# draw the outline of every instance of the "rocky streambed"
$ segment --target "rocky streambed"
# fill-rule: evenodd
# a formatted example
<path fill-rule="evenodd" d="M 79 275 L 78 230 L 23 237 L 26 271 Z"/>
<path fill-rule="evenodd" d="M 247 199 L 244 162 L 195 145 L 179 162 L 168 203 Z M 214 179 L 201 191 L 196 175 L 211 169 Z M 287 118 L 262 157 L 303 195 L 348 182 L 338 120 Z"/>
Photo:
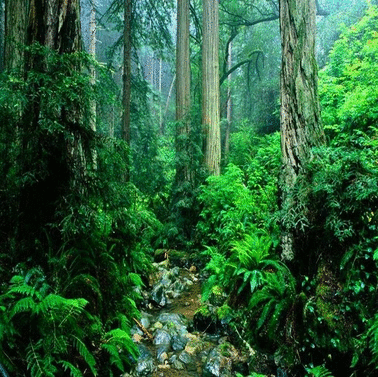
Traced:
<path fill-rule="evenodd" d="M 131 373 L 123 376 L 145 376 L 160 377 L 164 376 L 197 377 L 221 377 L 235 376 L 237 372 L 245 376 L 248 376 L 248 352 L 239 350 L 233 345 L 228 332 L 227 324 L 215 323 L 211 316 L 202 315 L 200 307 L 201 303 L 200 294 L 202 277 L 193 265 L 189 268 L 175 266 L 171 268 L 167 259 L 161 263 L 155 263 L 156 272 L 151 278 L 151 290 L 143 293 L 145 300 L 145 308 L 141 311 L 142 317 L 136 323 L 132 329 L 132 336 L 139 349 L 140 355 Z"/>

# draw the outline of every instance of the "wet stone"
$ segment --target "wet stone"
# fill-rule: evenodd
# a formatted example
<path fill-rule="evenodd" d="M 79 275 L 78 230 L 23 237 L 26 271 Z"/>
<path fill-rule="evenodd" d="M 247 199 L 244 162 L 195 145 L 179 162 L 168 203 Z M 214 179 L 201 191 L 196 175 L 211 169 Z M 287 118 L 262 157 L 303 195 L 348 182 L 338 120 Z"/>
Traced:
<path fill-rule="evenodd" d="M 160 284 L 157 284 L 153 289 L 151 293 L 151 298 L 158 304 L 162 306 L 164 306 L 167 304 L 167 300 L 165 294 L 164 286 Z"/>
<path fill-rule="evenodd" d="M 178 277 L 180 273 L 180 268 L 176 266 L 177 267 L 174 267 L 171 271 L 172 276 Z"/>
<path fill-rule="evenodd" d="M 221 355 L 218 349 L 214 348 L 209 354 L 203 369 L 203 377 L 231 377 L 231 373 L 232 365 L 231 360 Z"/>
<path fill-rule="evenodd" d="M 160 350 L 164 352 L 157 353 L 157 357 L 158 361 L 162 364 L 164 364 L 167 359 L 168 361 L 168 355 L 166 351 L 163 351 L 163 349 Z"/>
<path fill-rule="evenodd" d="M 171 336 L 170 335 L 167 331 L 159 329 L 156 332 L 154 340 L 154 344 L 157 345 L 166 344 L 170 344 L 171 340 Z"/>
<path fill-rule="evenodd" d="M 174 335 L 172 338 L 172 349 L 175 351 L 179 351 L 183 350 L 188 342 L 188 338 L 185 337 L 180 335 Z"/>
<path fill-rule="evenodd" d="M 137 362 L 136 368 L 136 372 L 138 376 L 146 377 L 153 373 L 156 368 L 153 357 L 150 351 L 144 345 L 140 344 L 139 343 L 138 348 L 140 354 L 138 359 Z"/>
<path fill-rule="evenodd" d="M 183 316 L 179 314 L 175 313 L 161 313 L 157 319 L 157 320 L 163 324 L 167 324 L 169 323 L 173 324 L 177 327 L 187 326 L 188 322 L 188 320 Z"/>
<path fill-rule="evenodd" d="M 177 355 L 173 355 L 169 360 L 173 367 L 178 370 L 183 370 L 185 367 L 183 363 L 178 359 Z"/>
<path fill-rule="evenodd" d="M 179 360 L 183 362 L 185 364 L 190 364 L 192 362 L 192 358 L 191 357 L 187 352 L 183 351 L 183 353 L 182 351 L 179 357 Z"/>

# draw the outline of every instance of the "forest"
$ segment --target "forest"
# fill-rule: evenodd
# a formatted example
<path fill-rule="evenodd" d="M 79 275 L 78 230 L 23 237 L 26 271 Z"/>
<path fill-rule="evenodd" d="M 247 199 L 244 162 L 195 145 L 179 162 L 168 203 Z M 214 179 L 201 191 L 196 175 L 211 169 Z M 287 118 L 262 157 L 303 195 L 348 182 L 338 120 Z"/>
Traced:
<path fill-rule="evenodd" d="M 0 0 L 0 376 L 246 377 L 366 377 L 378 375 L 378 0 Z"/>

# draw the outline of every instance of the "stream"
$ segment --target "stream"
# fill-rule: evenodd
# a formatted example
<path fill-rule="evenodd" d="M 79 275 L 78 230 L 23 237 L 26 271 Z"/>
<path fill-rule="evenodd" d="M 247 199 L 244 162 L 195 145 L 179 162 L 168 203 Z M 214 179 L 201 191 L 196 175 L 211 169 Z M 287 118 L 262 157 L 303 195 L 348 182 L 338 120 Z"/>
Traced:
<path fill-rule="evenodd" d="M 237 372 L 244 376 L 248 376 L 248 352 L 244 350 L 239 350 L 233 345 L 227 324 L 215 323 L 201 315 L 201 282 L 203 278 L 194 265 L 188 268 L 169 265 L 169 259 L 162 262 L 154 264 L 156 271 L 150 279 L 150 290 L 142 293 L 145 299 L 145 304 L 141 311 L 141 318 L 132 328 L 131 333 L 140 353 L 139 358 L 135 364 L 131 374 L 124 374 L 123 377 L 149 376 L 154 377 L 228 377 L 235 376 Z"/>

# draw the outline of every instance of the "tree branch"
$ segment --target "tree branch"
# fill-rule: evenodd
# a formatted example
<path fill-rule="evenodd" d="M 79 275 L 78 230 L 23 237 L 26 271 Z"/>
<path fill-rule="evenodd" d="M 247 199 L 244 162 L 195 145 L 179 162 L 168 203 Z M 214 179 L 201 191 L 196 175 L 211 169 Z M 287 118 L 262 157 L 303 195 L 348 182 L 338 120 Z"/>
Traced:
<path fill-rule="evenodd" d="M 223 64 L 223 71 L 222 69 L 223 74 L 225 74 L 227 70 L 228 59 L 229 55 L 229 46 L 238 34 L 237 28 L 232 28 L 231 30 L 231 34 L 226 44 L 225 52 L 225 56 Z"/>
<path fill-rule="evenodd" d="M 263 51 L 259 50 L 256 50 L 250 53 L 250 58 L 248 59 L 246 59 L 238 63 L 222 75 L 220 79 L 220 86 L 225 81 L 230 74 L 231 74 L 237 69 L 243 65 L 247 64 L 252 62 L 253 60 L 252 56 L 256 54 L 257 54 L 256 61 L 256 63 L 258 58 L 261 54 L 263 57 Z"/>

